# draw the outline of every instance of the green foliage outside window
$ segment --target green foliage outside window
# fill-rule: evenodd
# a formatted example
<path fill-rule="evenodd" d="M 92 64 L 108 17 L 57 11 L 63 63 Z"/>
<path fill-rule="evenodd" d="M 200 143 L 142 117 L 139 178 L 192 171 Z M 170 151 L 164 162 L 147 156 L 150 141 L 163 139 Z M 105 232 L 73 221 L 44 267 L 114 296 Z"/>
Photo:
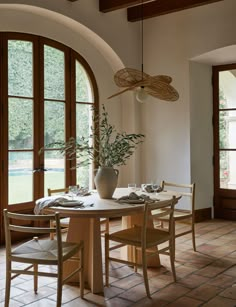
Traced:
<path fill-rule="evenodd" d="M 219 94 L 219 110 L 220 108 L 219 117 L 219 149 L 223 149 L 228 148 L 228 123 L 227 119 L 228 111 L 224 111 L 225 108 L 227 108 L 227 100 L 223 91 L 223 89 L 220 89 Z M 228 163 L 228 152 L 226 151 L 221 151 L 220 154 L 220 176 L 221 180 L 226 180 L 229 176 Z"/>
<path fill-rule="evenodd" d="M 32 149 L 34 145 L 34 122 L 33 115 L 34 111 L 33 86 L 33 43 L 28 41 L 14 40 L 8 40 L 8 96 L 18 96 L 20 98 L 10 97 L 8 104 L 8 121 L 9 125 L 8 129 L 9 149 L 12 150 Z M 64 52 L 45 44 L 44 49 L 44 100 L 44 145 L 55 142 L 59 140 L 65 140 L 65 118 L 66 114 L 65 97 L 65 63 Z M 75 63 L 76 77 L 75 92 L 76 100 L 76 132 L 77 138 L 84 137 L 89 138 L 92 119 L 91 106 L 93 103 L 93 93 L 87 72 L 77 59 Z M 89 166 L 85 166 L 77 170 L 77 180 L 81 185 L 88 186 L 89 180 Z M 58 153 L 56 150 L 50 153 L 50 159 L 58 158 Z M 10 160 L 18 160 L 17 152 L 11 152 Z M 24 159 L 28 160 L 28 155 L 24 151 Z"/>

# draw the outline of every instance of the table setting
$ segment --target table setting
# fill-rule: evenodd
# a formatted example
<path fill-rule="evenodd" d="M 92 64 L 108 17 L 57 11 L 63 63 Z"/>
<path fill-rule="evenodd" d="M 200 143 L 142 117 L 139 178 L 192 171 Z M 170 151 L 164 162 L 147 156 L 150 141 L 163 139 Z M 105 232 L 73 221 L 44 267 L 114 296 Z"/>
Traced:
<path fill-rule="evenodd" d="M 44 197 L 37 200 L 36 200 L 35 204 L 34 213 L 37 214 L 42 214 L 42 213 L 45 208 L 56 207 L 80 209 L 83 209 L 89 207 L 91 207 L 95 204 L 91 202 L 87 203 L 86 198 L 82 201 L 81 197 L 85 197 L 91 195 L 91 192 L 86 188 L 74 186 L 69 186 L 69 192 L 63 194 Z"/>

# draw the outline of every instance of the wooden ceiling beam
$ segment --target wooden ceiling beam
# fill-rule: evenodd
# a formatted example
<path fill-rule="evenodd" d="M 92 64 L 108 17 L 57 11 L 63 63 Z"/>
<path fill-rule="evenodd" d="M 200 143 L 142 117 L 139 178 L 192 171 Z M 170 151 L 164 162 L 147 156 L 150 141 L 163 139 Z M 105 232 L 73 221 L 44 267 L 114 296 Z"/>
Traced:
<path fill-rule="evenodd" d="M 99 10 L 104 13 L 113 11 L 119 9 L 127 8 L 131 6 L 141 4 L 142 2 L 142 0 L 99 0 Z M 143 4 L 144 3 L 151 1 L 152 0 L 143 0 Z"/>
<path fill-rule="evenodd" d="M 142 18 L 145 19 L 171 13 L 180 11 L 186 9 L 193 8 L 199 6 L 205 5 L 221 1 L 224 1 L 222 0 L 157 0 L 159 1 L 155 1 L 148 3 L 144 4 L 143 6 L 139 5 L 129 8 L 128 9 L 127 15 L 128 21 L 132 22 L 141 20 Z"/>

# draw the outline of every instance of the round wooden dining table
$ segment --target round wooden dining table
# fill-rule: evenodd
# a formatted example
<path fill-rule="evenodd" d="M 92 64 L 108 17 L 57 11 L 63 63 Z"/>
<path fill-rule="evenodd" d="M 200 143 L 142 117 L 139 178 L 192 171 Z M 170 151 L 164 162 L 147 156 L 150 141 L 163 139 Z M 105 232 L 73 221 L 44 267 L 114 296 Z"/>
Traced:
<path fill-rule="evenodd" d="M 102 265 L 102 252 L 101 245 L 100 222 L 100 218 L 107 218 L 122 217 L 122 227 L 130 226 L 134 223 L 140 223 L 140 217 L 143 210 L 143 204 L 131 204 L 118 202 L 117 199 L 130 193 L 127 188 L 117 188 L 112 199 L 101 199 L 96 191 L 92 192 L 91 195 L 79 197 L 75 198 L 84 202 L 83 207 L 61 207 L 59 206 L 44 208 L 43 212 L 46 213 L 59 212 L 61 216 L 70 217 L 69 227 L 67 237 L 67 241 L 74 242 L 84 241 L 84 250 L 85 254 L 84 269 L 84 275 L 86 287 L 90 288 L 92 293 L 100 293 L 104 292 Z M 149 196 L 160 200 L 171 199 L 175 194 L 166 192 L 161 192 L 156 194 L 148 194 Z M 68 275 L 76 264 L 72 262 L 65 263 L 64 271 L 65 275 Z M 160 266 L 160 262 L 158 256 L 153 260 L 151 266 Z M 122 256 L 126 257 L 130 257 L 129 252 L 124 252 Z"/>

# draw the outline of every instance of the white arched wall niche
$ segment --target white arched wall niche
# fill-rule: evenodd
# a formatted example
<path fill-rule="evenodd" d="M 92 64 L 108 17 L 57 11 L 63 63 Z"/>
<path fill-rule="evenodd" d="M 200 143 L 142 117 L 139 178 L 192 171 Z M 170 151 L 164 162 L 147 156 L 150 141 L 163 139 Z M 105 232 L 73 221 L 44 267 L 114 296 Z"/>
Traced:
<path fill-rule="evenodd" d="M 196 201 L 198 205 L 198 209 L 208 208 L 210 204 L 212 207 L 212 218 L 213 216 L 213 196 L 214 192 L 213 181 L 213 128 L 212 124 L 213 110 L 212 68 L 212 66 L 234 63 L 236 63 L 236 45 L 231 45 L 211 51 L 193 58 L 190 62 L 190 124 L 191 169 L 192 181 L 198 182 L 198 192 L 196 195 Z"/>
<path fill-rule="evenodd" d="M 62 43 L 70 47 L 82 55 L 89 64 L 94 73 L 98 85 L 100 105 L 104 103 L 109 114 L 110 121 L 116 126 L 117 130 L 127 131 L 129 133 L 134 133 L 138 125 L 134 116 L 128 120 L 124 120 L 127 118 L 127 112 L 133 114 L 135 105 L 133 95 L 129 93 L 123 96 L 118 97 L 108 101 L 107 97 L 118 91 L 114 83 L 113 78 L 114 72 L 124 67 L 124 64 L 111 47 L 100 37 L 95 33 L 77 21 L 50 10 L 29 5 L 19 4 L 0 4 L 0 31 L 28 33 L 38 35 L 52 39 Z M 139 176 L 137 157 L 138 157 L 138 152 L 135 157 L 131 159 L 126 167 L 120 172 L 119 181 L 119 185 L 121 186 Z M 127 106 L 127 99 L 132 103 Z"/>

